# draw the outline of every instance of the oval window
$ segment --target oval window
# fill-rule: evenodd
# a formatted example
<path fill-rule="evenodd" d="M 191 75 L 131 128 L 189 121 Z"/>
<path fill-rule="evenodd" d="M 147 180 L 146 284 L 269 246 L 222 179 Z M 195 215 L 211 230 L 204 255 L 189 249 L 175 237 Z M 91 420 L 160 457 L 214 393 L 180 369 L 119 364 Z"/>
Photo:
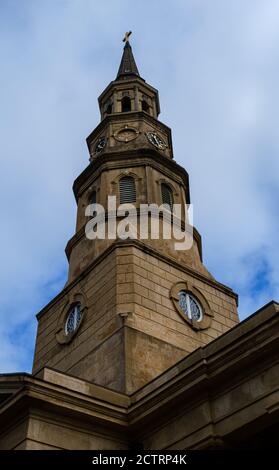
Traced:
<path fill-rule="evenodd" d="M 68 335 L 74 332 L 77 328 L 81 320 L 82 315 L 81 308 L 81 304 L 77 302 L 71 309 L 66 320 L 65 327 L 65 334 Z"/>
<path fill-rule="evenodd" d="M 193 295 L 186 291 L 180 291 L 179 294 L 179 305 L 182 310 L 183 310 L 184 314 L 188 316 L 189 319 L 195 321 L 199 322 L 201 321 L 203 317 L 203 313 L 202 308 L 200 304 L 196 298 Z"/>

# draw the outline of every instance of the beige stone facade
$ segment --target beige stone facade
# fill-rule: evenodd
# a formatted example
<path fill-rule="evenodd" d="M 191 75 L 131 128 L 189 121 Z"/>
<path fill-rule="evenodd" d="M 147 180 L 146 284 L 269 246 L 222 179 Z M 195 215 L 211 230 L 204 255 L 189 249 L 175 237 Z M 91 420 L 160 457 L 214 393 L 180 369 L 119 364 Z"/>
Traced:
<path fill-rule="evenodd" d="M 265 449 L 278 447 L 279 392 L 278 387 L 278 358 L 279 304 L 273 302 L 217 339 L 187 355 L 154 380 L 132 393 L 121 393 L 46 367 L 35 375 L 23 374 L 10 374 L 0 377 L 0 387 L 2 400 L 0 408 L 0 449 L 70 449 L 109 450 L 135 448 L 148 450 L 189 449 Z"/>
<path fill-rule="evenodd" d="M 33 373 L 37 373 L 43 367 L 51 367 L 84 379 L 124 392 L 132 392 L 165 370 L 194 349 L 209 342 L 232 327 L 237 323 L 236 302 L 235 296 L 229 289 L 198 272 L 194 271 L 154 252 L 147 252 L 146 248 L 136 241 L 114 243 L 103 255 L 102 260 L 96 261 L 85 274 L 72 285 L 68 285 L 60 295 L 40 313 Z M 210 327 L 196 332 L 179 314 L 171 297 L 171 287 L 184 282 L 201 294 L 208 305 L 212 316 Z M 81 292 L 84 297 L 86 312 L 78 333 L 68 344 L 60 343 L 56 340 L 60 322 L 64 325 L 67 306 L 71 304 L 73 297 Z"/>
<path fill-rule="evenodd" d="M 216 281 L 203 265 L 201 239 L 199 233 L 194 228 L 192 245 L 186 250 L 176 250 L 174 237 L 164 240 L 161 231 L 159 239 L 152 238 L 150 227 L 147 239 L 141 240 L 139 226 L 137 230 L 138 240 L 88 239 L 85 229 L 88 219 L 85 210 L 94 195 L 95 201 L 103 206 L 106 212 L 106 229 L 110 215 L 107 196 L 115 196 L 117 207 L 120 203 L 120 180 L 128 175 L 134 181 L 136 197 L 134 203 L 138 212 L 136 224 L 139 224 L 140 204 L 162 204 L 162 184 L 168 185 L 172 194 L 172 201 L 183 206 L 182 218 L 183 228 L 189 225 L 187 205 L 190 201 L 189 179 L 186 171 L 173 160 L 171 130 L 157 119 L 160 111 L 158 92 L 138 76 L 123 74 L 110 84 L 100 97 L 101 122 L 87 139 L 91 162 L 74 183 L 74 191 L 77 202 L 77 219 L 76 232 L 65 248 L 69 261 L 69 275 L 66 287 L 55 299 L 38 314 L 38 330 L 33 371 L 34 375 L 46 366 L 124 393 L 129 393 L 144 385 L 189 353 L 222 334 L 238 322 L 236 294 Z M 204 312 L 204 320 L 194 326 L 181 311 L 178 300 L 179 289 L 188 290 L 197 298 Z M 75 336 L 65 335 L 65 323 L 70 308 L 78 299 L 83 309 L 82 321 Z M 148 132 L 157 133 L 164 144 L 157 146 L 148 139 Z M 130 110 L 121 112 L 122 99 L 130 99 Z M 141 109 L 144 95 L 148 108 L 147 112 Z M 99 150 L 98 139 L 103 139 L 104 147 Z M 170 218 L 170 226 L 176 222 Z M 160 231 L 163 221 L 160 217 Z"/>
<path fill-rule="evenodd" d="M 105 208 L 106 228 L 111 215 L 107 203 L 107 196 L 115 196 L 117 204 L 121 203 L 121 179 L 128 177 L 132 182 L 137 224 L 140 213 L 140 204 L 163 204 L 166 187 L 173 203 L 183 204 L 182 225 L 189 230 L 188 205 L 190 201 L 189 177 L 186 171 L 173 160 L 171 130 L 157 119 L 160 109 L 158 92 L 139 76 L 129 44 L 126 44 L 117 78 L 106 89 L 99 98 L 101 122 L 87 139 L 91 163 L 74 182 L 74 192 L 77 203 L 77 218 L 76 231 L 65 249 L 69 262 L 69 275 L 65 287 L 38 315 L 38 328 L 32 374 L 10 374 L 0 377 L 0 449 L 128 449 L 136 445 L 146 449 L 170 449 L 251 446 L 250 437 L 270 428 L 278 422 L 278 402 L 276 376 L 276 326 L 278 322 L 278 305 L 274 302 L 242 324 L 238 324 L 237 295 L 229 288 L 214 279 L 202 262 L 202 245 L 200 233 L 194 228 L 192 245 L 186 250 L 176 250 L 174 237 L 153 239 L 149 229 L 147 239 L 88 239 L 85 229 L 89 219 L 84 210 L 93 200 Z M 80 318 L 73 316 L 71 329 L 67 329 L 69 318 L 78 304 Z M 199 317 L 189 316 L 189 298 L 198 311 Z M 182 309 L 181 292 L 187 295 L 187 308 Z M 170 209 L 168 218 L 171 226 L 177 222 Z M 161 231 L 163 220 L 160 216 L 159 225 Z"/>

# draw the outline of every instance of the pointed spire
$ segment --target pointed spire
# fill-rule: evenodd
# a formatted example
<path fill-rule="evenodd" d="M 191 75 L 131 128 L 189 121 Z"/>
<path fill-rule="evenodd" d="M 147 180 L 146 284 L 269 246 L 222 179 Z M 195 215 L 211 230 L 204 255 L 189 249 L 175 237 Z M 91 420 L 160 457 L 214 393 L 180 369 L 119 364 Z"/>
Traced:
<path fill-rule="evenodd" d="M 125 43 L 125 44 L 121 61 L 116 80 L 120 79 L 124 79 L 127 78 L 132 75 L 140 76 L 137 67 L 128 38 L 131 33 L 131 32 L 125 34 L 125 38 L 122 40 L 126 42 Z"/>

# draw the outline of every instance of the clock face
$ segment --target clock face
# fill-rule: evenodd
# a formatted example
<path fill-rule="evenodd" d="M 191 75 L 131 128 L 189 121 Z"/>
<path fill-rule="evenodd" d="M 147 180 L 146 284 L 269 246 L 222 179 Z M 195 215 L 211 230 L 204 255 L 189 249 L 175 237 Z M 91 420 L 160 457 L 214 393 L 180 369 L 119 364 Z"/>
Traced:
<path fill-rule="evenodd" d="M 146 134 L 148 139 L 150 143 L 156 147 L 161 150 L 164 150 L 167 146 L 167 145 L 164 141 L 157 133 L 153 132 L 147 132 Z"/>
<path fill-rule="evenodd" d="M 107 141 L 106 137 L 100 137 L 95 146 L 95 153 L 97 153 L 101 152 L 104 148 L 107 142 Z"/>

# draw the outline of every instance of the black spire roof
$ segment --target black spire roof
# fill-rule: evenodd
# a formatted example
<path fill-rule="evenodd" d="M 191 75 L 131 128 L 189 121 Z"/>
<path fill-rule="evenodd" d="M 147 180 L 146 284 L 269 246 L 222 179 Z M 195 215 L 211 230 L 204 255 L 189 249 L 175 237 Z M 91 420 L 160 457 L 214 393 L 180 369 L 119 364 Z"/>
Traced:
<path fill-rule="evenodd" d="M 140 76 L 137 67 L 132 51 L 131 45 L 130 45 L 129 41 L 126 41 L 124 48 L 122 57 L 116 80 L 121 79 L 129 78 L 131 75 Z"/>

